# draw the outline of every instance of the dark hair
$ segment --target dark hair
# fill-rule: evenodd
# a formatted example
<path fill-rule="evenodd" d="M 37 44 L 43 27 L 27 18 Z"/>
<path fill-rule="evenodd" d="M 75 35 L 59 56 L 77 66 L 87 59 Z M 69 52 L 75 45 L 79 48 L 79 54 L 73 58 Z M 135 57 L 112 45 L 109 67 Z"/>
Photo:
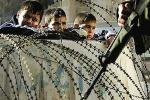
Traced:
<path fill-rule="evenodd" d="M 59 8 L 56 8 L 55 12 L 54 13 L 54 17 L 66 16 L 66 14 L 63 9 Z"/>
<path fill-rule="evenodd" d="M 83 12 L 84 13 L 79 13 L 76 17 L 74 21 L 74 24 L 84 24 L 86 22 L 92 21 L 96 21 L 96 17 L 92 14 L 91 13 Z"/>
<path fill-rule="evenodd" d="M 85 17 L 83 21 L 83 24 L 85 22 L 92 21 L 96 21 L 96 18 L 93 14 L 89 13 L 85 16 Z"/>
<path fill-rule="evenodd" d="M 26 1 L 21 5 L 20 10 L 29 10 L 27 11 L 34 13 L 32 14 L 37 14 L 41 15 L 41 20 L 43 15 L 44 10 L 43 7 L 39 2 L 35 1 Z"/>
<path fill-rule="evenodd" d="M 53 17 L 58 18 L 62 16 L 65 16 L 66 18 L 66 14 L 63 9 L 59 8 L 55 8 L 51 9 L 48 9 L 45 13 L 45 22 L 48 23 L 50 22 Z"/>

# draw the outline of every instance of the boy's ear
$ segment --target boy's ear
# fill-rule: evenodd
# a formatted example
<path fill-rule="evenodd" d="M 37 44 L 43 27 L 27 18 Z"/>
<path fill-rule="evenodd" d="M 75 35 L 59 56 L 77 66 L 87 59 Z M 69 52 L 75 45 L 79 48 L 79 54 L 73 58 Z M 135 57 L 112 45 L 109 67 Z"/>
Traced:
<path fill-rule="evenodd" d="M 45 27 L 48 27 L 48 23 L 45 23 Z"/>
<path fill-rule="evenodd" d="M 18 18 L 20 13 L 20 11 L 18 11 L 16 15 L 16 18 Z"/>
<path fill-rule="evenodd" d="M 79 28 L 79 24 L 74 24 L 74 28 L 77 28 L 75 29 Z"/>

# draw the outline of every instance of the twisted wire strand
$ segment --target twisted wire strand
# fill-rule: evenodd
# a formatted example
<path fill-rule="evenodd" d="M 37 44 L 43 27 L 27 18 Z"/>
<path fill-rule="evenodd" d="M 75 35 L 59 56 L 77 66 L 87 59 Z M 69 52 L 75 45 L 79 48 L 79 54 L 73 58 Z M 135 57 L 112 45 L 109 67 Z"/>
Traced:
<path fill-rule="evenodd" d="M 11 100 L 7 94 L 4 90 L 0 84 L 0 88 L 3 93 L 7 98 L 7 100 Z"/>

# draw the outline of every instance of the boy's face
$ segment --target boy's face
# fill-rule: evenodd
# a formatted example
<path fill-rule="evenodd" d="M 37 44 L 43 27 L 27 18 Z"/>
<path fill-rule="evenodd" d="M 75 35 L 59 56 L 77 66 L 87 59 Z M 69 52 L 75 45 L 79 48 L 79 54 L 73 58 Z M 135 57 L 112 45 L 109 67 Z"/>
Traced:
<path fill-rule="evenodd" d="M 59 31 L 63 32 L 64 30 L 65 28 L 66 30 L 66 16 L 62 16 L 57 18 L 53 17 L 51 20 L 51 21 L 48 26 L 50 28 L 54 31 L 58 31 L 61 32 Z"/>
<path fill-rule="evenodd" d="M 28 27 L 32 27 L 37 28 L 41 20 L 41 15 L 37 14 L 32 14 L 34 13 L 27 11 L 29 10 L 20 10 L 20 12 L 19 10 L 17 14 L 18 24 L 22 26 L 27 25 Z"/>
<path fill-rule="evenodd" d="M 88 36 L 87 34 L 87 39 L 92 39 L 94 35 L 95 31 L 96 23 L 96 21 L 89 21 L 84 23 L 85 25 L 84 27 L 83 25 L 83 29 L 87 32 Z"/>

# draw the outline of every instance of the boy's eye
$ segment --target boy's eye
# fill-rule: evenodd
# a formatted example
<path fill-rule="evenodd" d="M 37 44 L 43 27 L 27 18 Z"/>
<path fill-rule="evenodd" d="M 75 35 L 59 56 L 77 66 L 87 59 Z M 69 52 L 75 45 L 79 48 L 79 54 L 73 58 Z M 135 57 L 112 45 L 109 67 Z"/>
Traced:
<path fill-rule="evenodd" d="M 27 19 L 32 18 L 27 14 L 23 16 L 23 17 Z"/>
<path fill-rule="evenodd" d="M 91 28 L 91 26 L 89 25 L 85 25 L 85 28 Z"/>
<path fill-rule="evenodd" d="M 32 21 L 36 22 L 37 20 L 37 18 L 33 17 L 32 16 Z"/>
<path fill-rule="evenodd" d="M 38 18 L 34 17 L 31 16 L 27 14 L 23 16 L 24 18 L 28 19 L 32 18 L 32 21 L 35 22 L 38 20 L 36 19 Z"/>
<path fill-rule="evenodd" d="M 95 29 L 95 26 L 85 25 L 85 28 L 90 28 Z"/>
<path fill-rule="evenodd" d="M 55 22 L 51 25 L 57 26 L 55 25 L 60 25 L 60 23 L 59 22 Z"/>
<path fill-rule="evenodd" d="M 62 25 L 66 25 L 66 22 L 62 22 Z"/>
<path fill-rule="evenodd" d="M 95 29 L 94 25 L 92 28 L 93 29 Z"/>

